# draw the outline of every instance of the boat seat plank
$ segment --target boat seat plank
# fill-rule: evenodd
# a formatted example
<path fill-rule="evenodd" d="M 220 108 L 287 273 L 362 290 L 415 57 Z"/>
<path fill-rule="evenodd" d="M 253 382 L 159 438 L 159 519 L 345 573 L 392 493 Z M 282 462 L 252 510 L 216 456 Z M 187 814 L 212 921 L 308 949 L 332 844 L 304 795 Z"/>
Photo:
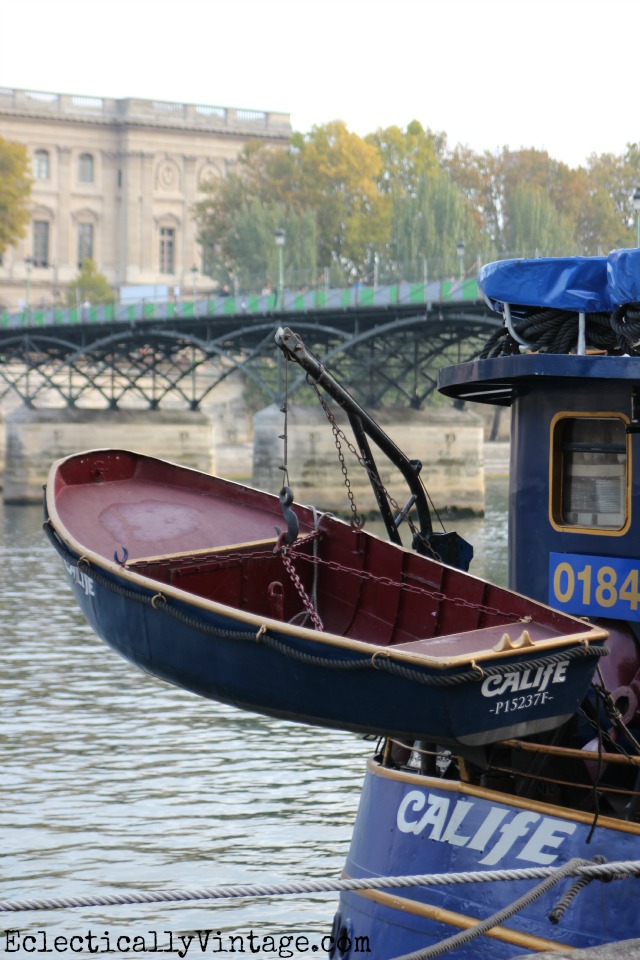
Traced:
<path fill-rule="evenodd" d="M 181 486 L 142 481 L 121 480 L 109 484 L 110 501 L 106 507 L 102 484 L 84 484 L 61 489 L 56 507 L 63 523 L 73 528 L 76 536 L 85 547 L 107 557 L 126 548 L 130 562 L 148 556 L 172 555 L 225 547 L 232 543 L 247 543 L 275 538 L 275 526 L 284 527 L 282 516 L 275 511 L 272 515 L 243 501 L 226 500 L 223 508 L 201 493 Z"/>

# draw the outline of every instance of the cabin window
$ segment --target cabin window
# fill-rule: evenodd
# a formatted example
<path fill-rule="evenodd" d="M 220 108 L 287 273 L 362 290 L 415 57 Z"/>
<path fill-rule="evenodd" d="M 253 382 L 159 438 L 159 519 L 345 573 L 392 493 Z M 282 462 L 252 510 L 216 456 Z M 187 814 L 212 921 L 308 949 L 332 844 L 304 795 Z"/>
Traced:
<path fill-rule="evenodd" d="M 628 522 L 628 458 L 626 424 L 623 419 L 615 417 L 564 417 L 556 421 L 553 432 L 551 484 L 551 513 L 555 525 L 567 528 L 587 528 L 605 531 L 620 531 Z"/>

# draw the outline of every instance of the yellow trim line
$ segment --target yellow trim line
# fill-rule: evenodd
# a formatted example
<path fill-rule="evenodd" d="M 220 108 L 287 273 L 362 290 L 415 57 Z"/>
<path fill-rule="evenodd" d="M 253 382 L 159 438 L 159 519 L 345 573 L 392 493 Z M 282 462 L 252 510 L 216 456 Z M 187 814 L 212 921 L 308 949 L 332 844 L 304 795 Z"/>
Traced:
<path fill-rule="evenodd" d="M 379 891 L 356 890 L 351 892 L 358 896 L 403 913 L 429 919 L 462 929 L 470 929 L 482 921 L 478 919 L 439 907 L 421 903 L 405 898 Z M 484 935 L 525 949 L 541 952 L 546 951 L 562 952 L 572 948 L 568 945 L 523 933 L 500 926 L 487 930 Z M 344 878 L 351 879 L 349 875 L 343 872 Z"/>

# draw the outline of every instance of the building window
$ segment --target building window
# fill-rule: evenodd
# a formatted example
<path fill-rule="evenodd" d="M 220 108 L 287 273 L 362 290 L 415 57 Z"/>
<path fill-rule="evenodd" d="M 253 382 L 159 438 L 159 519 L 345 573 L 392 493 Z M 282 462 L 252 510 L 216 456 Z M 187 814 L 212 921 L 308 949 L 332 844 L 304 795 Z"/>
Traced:
<path fill-rule="evenodd" d="M 32 261 L 34 267 L 47 267 L 49 263 L 49 223 L 46 221 L 33 221 L 33 254 Z"/>
<path fill-rule="evenodd" d="M 553 428 L 551 488 L 551 515 L 555 526 L 571 529 L 595 529 L 603 531 L 622 531 L 628 521 L 628 440 L 625 420 L 617 417 L 578 417 L 564 416 L 557 420 Z"/>
<path fill-rule="evenodd" d="M 82 153 L 79 158 L 79 181 L 86 183 L 93 183 L 94 179 L 94 160 L 92 155 L 88 153 Z"/>
<path fill-rule="evenodd" d="M 94 229 L 93 224 L 87 223 L 80 223 L 78 226 L 78 267 L 81 268 L 84 260 L 93 260 Z"/>
<path fill-rule="evenodd" d="M 45 150 L 37 150 L 34 155 L 34 178 L 40 180 L 48 180 L 50 175 L 49 170 L 49 153 Z"/>
<path fill-rule="evenodd" d="M 160 272 L 166 274 L 175 274 L 175 232 L 174 228 L 164 227 L 160 227 Z"/>

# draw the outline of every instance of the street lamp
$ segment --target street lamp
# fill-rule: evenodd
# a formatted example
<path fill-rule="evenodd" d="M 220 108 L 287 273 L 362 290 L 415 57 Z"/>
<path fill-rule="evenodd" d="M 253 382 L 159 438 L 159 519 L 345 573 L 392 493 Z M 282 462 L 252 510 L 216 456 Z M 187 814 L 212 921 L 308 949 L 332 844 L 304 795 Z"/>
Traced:
<path fill-rule="evenodd" d="M 191 269 L 192 279 L 192 283 L 193 299 L 195 303 L 196 297 L 196 280 L 198 272 L 198 267 L 194 264 Z"/>
<path fill-rule="evenodd" d="M 25 305 L 27 318 L 30 316 L 30 305 L 31 283 L 31 269 L 33 265 L 33 259 L 29 256 L 24 259 L 26 275 L 25 294 Z"/>
<path fill-rule="evenodd" d="M 636 212 L 636 246 L 640 249 L 640 187 L 637 187 L 632 196 L 633 205 Z"/>
<path fill-rule="evenodd" d="M 463 240 L 459 240 L 456 245 L 456 252 L 459 259 L 459 273 L 460 281 L 462 281 L 464 277 L 464 264 L 465 244 Z"/>
<path fill-rule="evenodd" d="M 276 309 L 283 309 L 284 303 L 284 273 L 283 258 L 286 235 L 284 229 L 278 229 L 274 231 L 275 242 L 278 248 L 279 262 L 279 275 L 278 288 L 276 302 Z"/>

